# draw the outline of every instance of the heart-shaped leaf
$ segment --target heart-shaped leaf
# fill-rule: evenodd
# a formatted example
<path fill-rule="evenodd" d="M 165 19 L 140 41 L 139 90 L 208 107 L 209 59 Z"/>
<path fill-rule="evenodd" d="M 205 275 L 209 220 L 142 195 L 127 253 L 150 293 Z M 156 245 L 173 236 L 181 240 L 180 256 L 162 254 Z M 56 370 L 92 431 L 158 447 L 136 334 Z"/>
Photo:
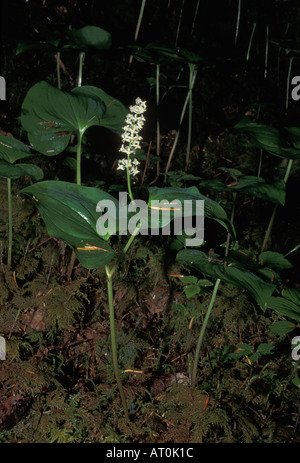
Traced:
<path fill-rule="evenodd" d="M 21 122 L 24 128 L 28 133 L 28 137 L 31 144 L 34 148 L 45 155 L 52 156 L 60 153 L 65 150 L 69 143 L 72 133 L 79 131 L 82 135 L 90 126 L 103 126 L 119 134 L 121 133 L 128 110 L 120 101 L 115 99 L 97 87 L 89 86 L 76 87 L 70 92 L 65 92 L 51 85 L 44 81 L 34 85 L 28 92 L 22 105 Z"/>
<path fill-rule="evenodd" d="M 51 156 L 61 152 L 68 146 L 73 131 L 78 131 L 82 133 L 88 128 L 92 126 L 101 124 L 101 119 L 106 110 L 106 106 L 101 99 L 96 97 L 92 98 L 84 94 L 84 90 L 78 91 L 65 92 L 51 85 L 44 81 L 41 81 L 33 86 L 28 92 L 22 105 L 21 118 L 21 122 L 24 128 L 28 133 L 28 137 L 31 144 L 35 149 L 46 155 Z"/>
<path fill-rule="evenodd" d="M 118 210 L 118 202 L 109 194 L 97 188 L 82 186 L 71 183 L 58 181 L 45 181 L 27 187 L 20 191 L 21 194 L 26 194 L 33 197 L 46 225 L 49 235 L 60 239 L 72 247 L 78 259 L 85 268 L 98 268 L 104 266 L 114 258 L 114 252 L 107 241 L 111 235 L 108 232 L 100 236 L 97 230 L 97 221 L 101 215 L 96 209 L 99 201 L 106 200 L 111 201 L 115 206 L 117 212 Z"/>
<path fill-rule="evenodd" d="M 254 273 L 246 269 L 238 268 L 232 266 L 228 266 L 218 263 L 209 261 L 206 254 L 198 250 L 192 249 L 194 250 L 185 250 L 179 251 L 176 258 L 178 262 L 186 263 L 206 276 L 211 278 L 220 279 L 226 283 L 236 287 L 245 289 L 255 300 L 264 312 L 268 306 L 269 300 L 276 287 L 274 284 L 268 283 L 259 277 Z"/>
<path fill-rule="evenodd" d="M 99 125 L 108 129 L 118 134 L 122 134 L 125 120 L 128 113 L 128 109 L 124 105 L 123 103 L 113 97 L 109 95 L 101 89 L 93 86 L 83 86 L 74 88 L 72 92 L 76 95 L 83 95 L 89 97 L 93 99 L 100 100 L 106 105 L 106 109 L 101 118 Z"/>

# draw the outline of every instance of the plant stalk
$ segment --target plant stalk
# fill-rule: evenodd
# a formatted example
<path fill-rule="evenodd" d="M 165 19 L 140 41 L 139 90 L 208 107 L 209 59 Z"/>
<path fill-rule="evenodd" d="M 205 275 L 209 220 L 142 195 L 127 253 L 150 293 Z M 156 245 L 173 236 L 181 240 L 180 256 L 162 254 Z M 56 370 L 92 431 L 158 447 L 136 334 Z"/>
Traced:
<path fill-rule="evenodd" d="M 108 266 L 105 266 L 107 277 L 107 286 L 109 306 L 110 325 L 111 345 L 113 362 L 114 372 L 120 394 L 124 412 L 125 416 L 127 420 L 129 419 L 127 402 L 126 399 L 121 380 L 119 372 L 118 359 L 117 352 L 116 335 L 115 326 L 114 303 L 113 296 L 112 275 L 109 270 Z"/>
<path fill-rule="evenodd" d="M 56 55 L 57 67 L 56 65 L 57 76 L 58 88 L 61 89 L 61 83 L 60 66 L 60 58 L 61 52 L 58 51 Z"/>
<path fill-rule="evenodd" d="M 11 190 L 11 178 L 7 178 L 7 182 L 8 200 L 8 255 L 7 264 L 9 268 L 11 266 L 12 250 L 12 232 L 13 234 L 12 225 L 12 209 Z"/>
<path fill-rule="evenodd" d="M 189 82 L 189 90 L 186 97 L 182 110 L 180 118 L 179 127 L 174 141 L 173 144 L 168 160 L 165 171 L 165 174 L 167 174 L 170 167 L 173 156 L 178 142 L 180 130 L 186 110 L 187 105 L 190 99 L 190 95 L 192 91 L 196 77 L 196 71 L 194 71 L 192 77 Z"/>
<path fill-rule="evenodd" d="M 278 206 L 278 204 L 276 204 L 273 210 L 272 216 L 271 216 L 268 227 L 266 231 L 263 243 L 261 248 L 261 252 L 263 252 L 268 242 L 270 236 L 274 221 L 277 212 Z M 294 160 L 290 159 L 289 160 L 284 178 L 284 181 L 286 185 L 292 166 Z"/>
<path fill-rule="evenodd" d="M 205 316 L 196 347 L 194 362 L 192 376 L 192 388 L 194 389 L 196 383 L 197 367 L 199 359 L 202 343 L 206 329 L 216 297 L 219 285 L 221 281 L 220 279 L 217 279 L 214 288 L 212 295 L 207 312 Z"/>
<path fill-rule="evenodd" d="M 82 133 L 79 129 L 77 140 L 77 144 L 76 161 L 76 177 L 77 185 L 81 185 L 81 163 L 82 141 L 83 131 Z"/>
<path fill-rule="evenodd" d="M 81 87 L 82 83 L 83 65 L 85 56 L 85 52 L 80 52 L 79 57 L 79 62 L 78 79 L 77 86 L 80 87 Z"/>
<path fill-rule="evenodd" d="M 160 95 L 160 65 L 156 63 L 156 105 L 157 113 L 156 128 L 157 126 L 156 135 L 157 143 L 156 150 L 156 154 L 159 158 L 160 154 L 160 120 L 159 115 Z M 160 165 L 158 159 L 157 164 L 157 176 L 159 176 Z"/>
<path fill-rule="evenodd" d="M 76 181 L 77 185 L 81 185 L 81 166 L 82 138 L 83 134 L 84 133 L 79 130 L 78 132 L 77 143 L 76 165 Z M 67 270 L 66 274 L 69 279 L 71 279 L 71 277 L 76 258 L 74 251 L 72 251 L 72 252 L 69 264 Z"/>
<path fill-rule="evenodd" d="M 187 142 L 186 161 L 186 165 L 185 170 L 187 171 L 188 169 L 190 153 L 191 146 L 192 126 L 192 114 L 193 106 L 192 95 L 192 91 L 197 71 L 196 69 L 196 65 L 193 63 L 189 63 L 189 72 L 190 70 L 189 79 L 189 102 L 188 123 L 188 137 Z"/>

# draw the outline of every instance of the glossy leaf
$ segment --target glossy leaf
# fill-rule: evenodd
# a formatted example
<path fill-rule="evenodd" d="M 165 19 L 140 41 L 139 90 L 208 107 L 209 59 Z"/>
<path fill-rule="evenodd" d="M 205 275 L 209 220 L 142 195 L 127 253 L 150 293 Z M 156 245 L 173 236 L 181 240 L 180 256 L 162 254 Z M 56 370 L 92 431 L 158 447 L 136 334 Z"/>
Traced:
<path fill-rule="evenodd" d="M 5 135 L 0 134 L 0 159 L 12 164 L 21 159 L 32 157 L 33 155 L 30 150 L 30 148 L 20 141 L 15 138 L 11 137 L 3 136 Z"/>
<path fill-rule="evenodd" d="M 249 135 L 256 146 L 274 155 L 284 158 L 292 159 L 293 160 L 300 159 L 300 151 L 299 147 L 300 141 L 300 130 L 296 127 L 287 127 L 281 130 L 275 128 L 258 122 L 250 117 L 244 117 L 239 123 L 235 125 L 235 129 L 243 131 Z"/>
<path fill-rule="evenodd" d="M 35 149 L 46 155 L 51 156 L 61 152 L 68 146 L 73 131 L 79 131 L 82 133 L 88 128 L 92 126 L 101 124 L 101 119 L 106 110 L 106 106 L 101 99 L 95 96 L 92 98 L 84 94 L 84 87 L 80 87 L 81 91 L 65 92 L 51 85 L 44 81 L 41 81 L 33 86 L 28 92 L 22 105 L 21 122 L 24 128 L 28 133 L 28 137 L 31 144 Z"/>
<path fill-rule="evenodd" d="M 112 44 L 111 39 L 111 34 L 107 31 L 99 27 L 91 25 L 87 25 L 79 29 L 70 29 L 67 34 L 73 44 L 66 45 L 64 48 L 77 48 L 81 50 L 84 49 L 93 48 L 99 50 L 106 50 L 110 48 Z"/>
<path fill-rule="evenodd" d="M 280 314 L 287 316 L 299 322 L 300 320 L 300 305 L 283 297 L 271 297 L 269 301 L 268 302 L 268 307 L 274 310 Z"/>
<path fill-rule="evenodd" d="M 43 172 L 41 168 L 33 164 L 11 164 L 3 160 L 0 160 L 0 176 L 8 178 L 15 179 L 19 178 L 23 176 L 29 176 L 37 180 L 41 180 L 43 177 Z"/>
<path fill-rule="evenodd" d="M 108 129 L 120 135 L 123 131 L 123 127 L 125 123 L 125 119 L 128 113 L 128 109 L 124 105 L 123 103 L 113 97 L 109 95 L 101 89 L 93 86 L 75 87 L 72 92 L 76 95 L 80 94 L 93 99 L 97 100 L 101 100 L 105 105 L 106 109 L 101 118 L 99 125 Z"/>
<path fill-rule="evenodd" d="M 107 241 L 111 235 L 108 233 L 100 236 L 97 231 L 97 221 L 102 214 L 96 211 L 97 203 L 102 200 L 111 200 L 115 205 L 117 210 L 118 204 L 116 200 L 109 194 L 97 188 L 81 186 L 72 183 L 57 181 L 45 181 L 27 187 L 20 191 L 21 194 L 27 194 L 34 198 L 37 206 L 46 225 L 49 235 L 60 239 L 69 245 L 74 251 L 78 259 L 85 268 L 98 268 L 104 266 L 114 258 L 114 252 Z"/>
<path fill-rule="evenodd" d="M 300 306 L 300 289 L 288 288 L 287 287 L 282 290 L 282 295 L 287 299 Z"/>
<path fill-rule="evenodd" d="M 234 228 L 229 220 L 225 211 L 218 203 L 203 195 L 199 191 L 196 187 L 184 188 L 167 188 L 149 187 L 149 197 L 148 204 L 151 210 L 151 201 L 155 200 L 160 201 L 166 201 L 170 203 L 178 200 L 182 204 L 184 204 L 184 200 L 193 200 L 193 216 L 197 212 L 195 208 L 197 200 L 204 200 L 204 217 L 215 220 L 223 226 L 231 235 L 236 240 L 236 236 Z M 171 221 L 175 214 L 171 211 L 170 215 Z M 157 226 L 162 226 L 166 225 L 160 222 Z"/>
<path fill-rule="evenodd" d="M 238 191 L 258 197 L 258 198 L 270 201 L 274 203 L 284 205 L 286 197 L 285 182 L 282 180 L 278 181 L 273 184 L 267 184 L 263 178 L 254 176 L 244 176 L 242 175 L 237 178 L 236 182 L 232 182 L 227 185 L 217 180 L 210 180 L 204 181 L 199 184 L 200 188 L 205 188 L 210 189 L 214 191 L 231 191 L 233 192 Z"/>
<path fill-rule="evenodd" d="M 245 289 L 255 300 L 262 309 L 266 310 L 270 298 L 276 287 L 274 284 L 266 282 L 254 273 L 246 269 L 230 266 L 226 266 L 222 264 L 208 261 L 208 256 L 204 253 L 198 250 L 185 250 L 179 251 L 176 258 L 179 262 L 188 264 L 207 277 L 218 279 L 220 279 L 224 282 L 236 287 Z"/>

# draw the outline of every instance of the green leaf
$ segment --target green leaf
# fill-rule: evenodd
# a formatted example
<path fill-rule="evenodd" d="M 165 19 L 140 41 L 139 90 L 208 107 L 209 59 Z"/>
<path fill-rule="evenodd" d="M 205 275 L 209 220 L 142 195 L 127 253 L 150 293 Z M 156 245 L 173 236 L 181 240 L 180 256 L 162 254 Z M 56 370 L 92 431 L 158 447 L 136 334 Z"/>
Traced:
<path fill-rule="evenodd" d="M 271 343 L 261 343 L 257 348 L 257 353 L 264 355 L 271 354 L 274 349 L 274 345 Z"/>
<path fill-rule="evenodd" d="M 249 293 L 263 310 L 266 310 L 270 298 L 275 289 L 275 285 L 264 281 L 252 272 L 246 269 L 242 269 L 231 266 L 227 266 L 217 263 L 208 261 L 208 256 L 204 253 L 198 250 L 193 249 L 191 250 L 186 249 L 178 252 L 176 259 L 180 262 L 185 262 L 206 276 L 212 278 L 219 279 L 233 286 L 247 290 Z"/>
<path fill-rule="evenodd" d="M 227 355 L 227 358 L 233 359 L 238 358 L 243 356 L 252 354 L 252 349 L 251 345 L 244 343 L 239 343 L 236 347 L 236 352 L 231 353 Z"/>
<path fill-rule="evenodd" d="M 8 137 L 0 134 L 0 159 L 12 164 L 18 160 L 33 156 L 28 146 L 16 139 L 12 137 Z"/>
<path fill-rule="evenodd" d="M 289 300 L 290 301 L 300 306 L 300 289 L 288 288 L 287 287 L 282 290 L 282 296 Z"/>
<path fill-rule="evenodd" d="M 79 131 L 82 133 L 88 128 L 95 125 L 101 125 L 101 119 L 106 110 L 106 106 L 100 98 L 85 95 L 83 86 L 78 90 L 75 89 L 71 92 L 65 92 L 51 85 L 44 81 L 41 81 L 33 86 L 28 92 L 23 103 L 21 113 L 21 124 L 28 133 L 28 137 L 31 144 L 35 149 L 48 156 L 52 156 L 61 152 L 66 148 L 74 131 Z"/>
<path fill-rule="evenodd" d="M 3 160 L 0 160 L 0 176 L 3 177 L 14 179 L 20 178 L 22 176 L 29 176 L 37 180 L 41 180 L 43 177 L 43 171 L 37 166 L 33 164 L 11 164 Z"/>
<path fill-rule="evenodd" d="M 155 200 L 160 202 L 163 207 L 163 202 L 168 203 L 174 203 L 177 201 L 183 205 L 185 200 L 192 200 L 192 212 L 194 216 L 197 213 L 196 208 L 196 200 L 204 200 L 204 217 L 215 220 L 219 223 L 230 233 L 234 240 L 236 240 L 236 234 L 233 226 L 227 216 L 226 212 L 219 204 L 203 195 L 199 191 L 195 186 L 188 188 L 164 188 L 152 187 L 148 188 L 149 194 L 148 206 L 151 208 L 151 202 Z M 159 222 L 157 225 L 161 227 L 166 225 L 169 221 L 162 222 L 162 213 L 159 217 Z M 174 212 L 170 211 L 171 221 L 174 217 Z"/>
<path fill-rule="evenodd" d="M 235 127 L 235 129 L 246 132 L 252 139 L 256 146 L 272 154 L 283 158 L 294 159 L 300 159 L 300 150 L 299 148 L 300 138 L 299 128 L 285 128 L 281 130 L 269 126 L 265 124 L 260 123 L 249 117 L 244 117 Z"/>
<path fill-rule="evenodd" d="M 20 194 L 26 194 L 32 196 L 37 203 L 37 206 L 46 225 L 49 235 L 60 239 L 72 247 L 78 259 L 83 266 L 87 268 L 98 268 L 104 266 L 114 258 L 114 252 L 107 241 L 111 235 L 109 232 L 100 236 L 97 231 L 97 221 L 101 215 L 96 209 L 98 202 L 105 199 L 113 202 L 118 212 L 118 203 L 112 196 L 98 188 L 80 186 L 72 183 L 56 181 L 45 181 L 27 187 L 20 191 Z"/>
<path fill-rule="evenodd" d="M 268 307 L 274 310 L 278 313 L 288 316 L 294 320 L 300 321 L 300 306 L 289 300 L 284 298 L 285 297 L 270 297 L 269 301 L 268 302 Z"/>
<path fill-rule="evenodd" d="M 98 125 L 106 128 L 118 134 L 122 134 L 125 121 L 125 119 L 128 113 L 128 109 L 124 106 L 122 102 L 109 95 L 101 89 L 93 86 L 83 86 L 74 88 L 72 92 L 76 95 L 82 95 L 89 98 L 102 101 L 105 105 L 106 109 L 102 116 Z"/>
<path fill-rule="evenodd" d="M 283 254 L 277 252 L 267 251 L 260 254 L 258 259 L 260 263 L 260 264 L 275 270 L 280 271 L 288 269 L 291 269 L 293 266 L 284 256 Z"/>
<path fill-rule="evenodd" d="M 91 25 L 87 25 L 79 29 L 70 29 L 66 35 L 71 39 L 71 43 L 70 43 L 63 47 L 63 49 L 70 48 L 77 48 L 81 50 L 87 49 L 91 47 L 98 50 L 106 50 L 110 48 L 112 44 L 111 39 L 111 34 L 107 31 L 99 27 Z"/>
<path fill-rule="evenodd" d="M 196 277 L 191 275 L 187 276 L 183 276 L 181 279 L 182 283 L 185 284 L 191 284 L 195 285 L 197 282 L 198 281 Z"/>
<path fill-rule="evenodd" d="M 292 380 L 292 383 L 299 388 L 300 388 L 300 378 L 296 377 L 295 376 Z"/>
<path fill-rule="evenodd" d="M 260 177 L 252 176 L 239 176 L 236 182 L 226 185 L 221 182 L 217 180 L 210 180 L 201 182 L 199 186 L 201 187 L 210 189 L 214 191 L 238 191 L 258 197 L 258 198 L 270 201 L 274 203 L 284 205 L 286 196 L 285 186 L 285 182 L 282 180 L 278 181 L 273 184 L 267 184 L 264 179 Z"/>
<path fill-rule="evenodd" d="M 200 287 L 197 285 L 188 285 L 184 287 L 184 291 L 187 298 L 190 298 L 200 293 Z"/>
<path fill-rule="evenodd" d="M 284 321 L 279 321 L 275 322 L 270 331 L 270 332 L 274 334 L 278 334 L 283 335 L 288 333 L 294 330 L 296 326 L 289 321 L 282 320 Z"/>

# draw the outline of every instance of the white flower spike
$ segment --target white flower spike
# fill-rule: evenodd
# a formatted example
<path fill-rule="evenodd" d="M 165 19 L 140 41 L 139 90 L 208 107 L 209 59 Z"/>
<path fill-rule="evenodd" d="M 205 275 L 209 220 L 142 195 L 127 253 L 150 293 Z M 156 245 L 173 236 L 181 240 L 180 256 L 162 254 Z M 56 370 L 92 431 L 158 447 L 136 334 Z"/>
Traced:
<path fill-rule="evenodd" d="M 138 168 L 139 162 L 137 159 L 129 159 L 130 156 L 135 154 L 136 150 L 141 148 L 140 142 L 143 138 L 139 134 L 140 130 L 144 127 L 145 118 L 143 114 L 146 110 L 146 101 L 142 101 L 140 98 L 136 98 L 135 105 L 129 107 L 130 111 L 125 120 L 127 126 L 123 127 L 124 131 L 122 135 L 122 143 L 121 147 L 119 151 L 124 153 L 127 155 L 127 159 L 122 159 L 118 161 L 118 165 L 117 169 L 122 170 L 129 169 L 129 175 L 135 176 L 139 172 Z"/>

